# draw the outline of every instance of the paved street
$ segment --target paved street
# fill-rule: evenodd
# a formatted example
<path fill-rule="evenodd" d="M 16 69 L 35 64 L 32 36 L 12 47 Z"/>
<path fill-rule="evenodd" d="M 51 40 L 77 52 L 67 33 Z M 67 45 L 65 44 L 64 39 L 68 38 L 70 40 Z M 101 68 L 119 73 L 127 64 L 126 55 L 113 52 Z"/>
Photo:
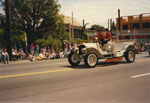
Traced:
<path fill-rule="evenodd" d="M 0 102 L 8 102 L 6 103 L 13 102 L 43 102 L 60 103 L 64 102 L 73 103 L 150 103 L 150 58 L 146 52 L 137 55 L 135 63 L 128 64 L 124 61 L 117 63 L 110 63 L 108 64 L 101 62 L 96 68 L 88 69 L 82 63 L 79 67 L 73 68 L 68 64 L 67 59 L 52 60 L 27 62 L 12 62 L 8 65 L 0 64 Z"/>

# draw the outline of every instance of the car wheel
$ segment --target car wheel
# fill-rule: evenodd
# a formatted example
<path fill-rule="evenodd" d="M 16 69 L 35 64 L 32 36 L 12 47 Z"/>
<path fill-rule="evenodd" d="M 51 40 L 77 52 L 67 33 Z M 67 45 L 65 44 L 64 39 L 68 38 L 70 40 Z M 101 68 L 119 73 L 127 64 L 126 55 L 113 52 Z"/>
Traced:
<path fill-rule="evenodd" d="M 80 63 L 80 57 L 78 53 L 71 52 L 68 57 L 68 59 L 69 63 L 73 66 L 78 66 Z"/>
<path fill-rule="evenodd" d="M 133 50 L 129 49 L 125 52 L 125 58 L 128 64 L 129 63 L 133 63 L 135 59 L 135 52 Z"/>
<path fill-rule="evenodd" d="M 85 65 L 91 68 L 94 68 L 96 65 L 98 61 L 98 58 L 96 54 L 92 52 L 91 52 L 87 54 L 86 55 L 84 59 Z"/>

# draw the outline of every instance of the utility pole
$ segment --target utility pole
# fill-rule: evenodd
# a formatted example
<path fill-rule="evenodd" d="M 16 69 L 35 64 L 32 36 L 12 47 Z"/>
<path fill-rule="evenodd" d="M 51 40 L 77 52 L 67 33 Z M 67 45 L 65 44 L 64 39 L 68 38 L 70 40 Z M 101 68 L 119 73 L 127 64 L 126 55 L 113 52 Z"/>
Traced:
<path fill-rule="evenodd" d="M 109 19 L 108 20 L 108 31 L 110 27 Z"/>
<path fill-rule="evenodd" d="M 120 21 L 120 9 L 118 9 L 118 31 L 117 38 L 120 38 L 118 36 L 120 35 L 121 38 L 121 30 L 120 26 L 121 28 L 120 24 L 121 26 Z"/>
<path fill-rule="evenodd" d="M 85 20 L 83 18 L 83 27 L 85 24 Z"/>
<path fill-rule="evenodd" d="M 118 9 L 118 26 L 119 34 L 121 29 L 120 26 L 120 9 Z"/>
<path fill-rule="evenodd" d="M 110 20 L 110 31 L 112 34 L 112 17 Z"/>
<path fill-rule="evenodd" d="M 5 11 L 6 15 L 6 33 L 7 39 L 8 41 L 6 47 L 7 45 L 6 49 L 7 48 L 9 55 L 9 59 L 12 60 L 12 37 L 11 24 L 11 17 L 10 4 L 10 0 L 5 0 L 5 5 L 6 13 Z"/>
<path fill-rule="evenodd" d="M 73 15 L 73 11 L 72 14 L 72 30 L 71 35 L 72 33 L 72 38 L 74 41 L 74 26 Z"/>

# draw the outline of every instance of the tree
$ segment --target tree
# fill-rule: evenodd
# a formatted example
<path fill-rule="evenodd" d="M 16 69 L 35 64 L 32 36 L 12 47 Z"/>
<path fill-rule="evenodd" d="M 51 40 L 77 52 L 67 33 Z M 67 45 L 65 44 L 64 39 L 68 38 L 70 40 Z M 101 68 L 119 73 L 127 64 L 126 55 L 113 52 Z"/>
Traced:
<path fill-rule="evenodd" d="M 115 23 L 114 20 L 111 26 L 111 31 L 115 31 L 116 29 Z"/>
<path fill-rule="evenodd" d="M 12 42 L 15 43 L 20 44 L 25 43 L 25 38 L 24 31 L 18 30 L 12 30 Z"/>
<path fill-rule="evenodd" d="M 104 27 L 96 24 L 91 26 L 91 30 L 97 30 L 106 29 Z"/>
<path fill-rule="evenodd" d="M 6 43 L 6 39 L 7 41 L 5 34 L 4 36 L 5 32 L 3 29 L 0 29 L 0 49 L 5 47 L 4 46 Z"/>
<path fill-rule="evenodd" d="M 90 23 L 87 23 L 83 25 L 81 33 L 81 39 L 86 40 L 88 40 L 88 37 L 86 31 L 86 26 Z"/>
<path fill-rule="evenodd" d="M 60 30 L 59 27 L 59 23 L 61 23 L 63 17 L 59 15 L 60 4 L 59 6 L 58 1 L 59 0 L 11 0 L 11 10 L 13 29 L 18 29 L 26 32 L 27 33 L 28 43 L 34 42 L 34 41 L 38 39 L 43 38 L 44 34 L 52 35 L 55 39 L 57 36 L 58 30 Z"/>
<path fill-rule="evenodd" d="M 4 24 L 5 18 L 5 17 L 1 12 L 0 15 L 0 28 L 3 29 L 5 28 L 5 22 Z"/>
<path fill-rule="evenodd" d="M 55 49 L 56 50 L 61 49 L 62 48 L 62 44 L 61 40 L 57 39 L 54 39 L 51 35 L 49 36 L 45 39 L 39 39 L 34 42 L 39 45 L 41 47 L 49 46 L 53 46 Z"/>

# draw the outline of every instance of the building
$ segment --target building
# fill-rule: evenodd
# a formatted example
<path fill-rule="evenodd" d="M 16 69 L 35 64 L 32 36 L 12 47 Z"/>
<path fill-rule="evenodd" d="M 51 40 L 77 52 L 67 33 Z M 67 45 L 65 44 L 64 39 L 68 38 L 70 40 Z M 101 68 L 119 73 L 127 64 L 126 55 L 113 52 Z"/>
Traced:
<path fill-rule="evenodd" d="M 81 37 L 81 33 L 82 27 L 79 23 L 74 17 L 72 21 L 72 17 L 66 16 L 64 16 L 64 21 L 66 28 L 66 30 L 69 34 L 70 39 L 74 39 L 79 38 Z M 72 24 L 73 22 L 73 26 Z"/>
<path fill-rule="evenodd" d="M 72 22 L 72 17 L 66 16 L 64 16 L 64 21 L 66 28 L 66 30 L 69 34 L 71 39 L 81 38 L 81 35 L 83 26 L 81 26 L 79 22 L 78 22 L 74 17 Z M 96 35 L 97 37 L 97 34 L 98 32 L 94 30 L 92 30 L 85 28 L 87 29 L 85 29 L 90 40 L 91 39 L 93 39 Z M 72 24 L 73 21 L 73 26 Z M 84 21 L 83 22 L 84 24 Z"/>
<path fill-rule="evenodd" d="M 116 22 L 116 27 L 120 35 L 118 36 L 122 39 L 135 39 L 133 38 L 140 40 L 146 40 L 150 39 L 150 13 L 142 13 L 144 14 L 136 15 L 128 16 L 124 16 L 120 17 L 120 30 L 119 27 L 119 20 L 117 17 Z"/>

